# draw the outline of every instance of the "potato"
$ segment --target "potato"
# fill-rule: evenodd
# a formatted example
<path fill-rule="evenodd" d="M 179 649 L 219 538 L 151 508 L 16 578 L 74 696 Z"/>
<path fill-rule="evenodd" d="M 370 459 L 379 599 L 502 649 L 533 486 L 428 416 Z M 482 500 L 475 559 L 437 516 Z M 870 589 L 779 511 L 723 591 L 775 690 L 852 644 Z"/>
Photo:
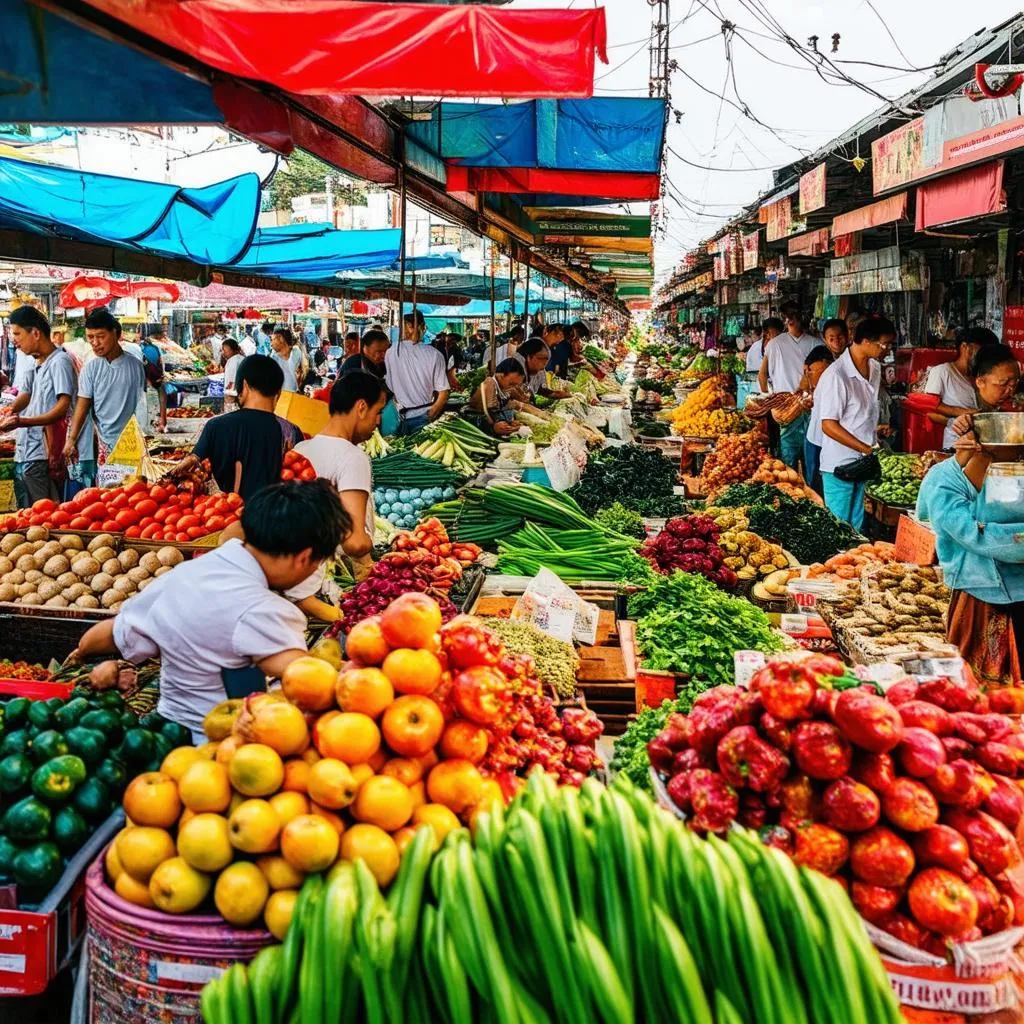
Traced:
<path fill-rule="evenodd" d="M 37 585 L 34 583 L 25 582 L 17 587 L 18 596 L 23 598 L 27 595 L 36 593 Z"/>
<path fill-rule="evenodd" d="M 13 584 L 7 583 L 0 583 L 0 602 L 13 602 L 17 596 L 16 588 Z"/>
<path fill-rule="evenodd" d="M 38 550 L 32 555 L 35 567 L 36 568 L 41 570 L 50 556 L 43 550 Z"/>
<path fill-rule="evenodd" d="M 137 566 L 128 570 L 127 577 L 137 584 L 140 584 L 150 578 L 151 574 L 145 569 L 139 566 Z"/>
<path fill-rule="evenodd" d="M 162 565 L 155 551 L 147 551 L 140 557 L 139 566 L 147 570 L 150 574 L 155 576 Z"/>
<path fill-rule="evenodd" d="M 84 543 L 82 538 L 76 535 L 67 535 L 59 538 L 59 542 L 62 550 L 66 551 L 71 550 L 84 551 Z"/>
<path fill-rule="evenodd" d="M 100 598 L 100 603 L 103 608 L 108 609 L 114 604 L 123 601 L 123 594 L 113 589 L 111 589 L 104 592 Z"/>
<path fill-rule="evenodd" d="M 93 593 L 101 594 L 111 589 L 114 583 L 114 578 L 111 574 L 101 571 L 92 576 L 90 583 Z"/>
<path fill-rule="evenodd" d="M 147 578 L 140 580 L 138 584 L 138 590 L 140 593 L 146 589 L 150 585 L 154 582 L 154 577 L 147 577 Z"/>
<path fill-rule="evenodd" d="M 159 577 L 171 571 L 173 567 L 171 566 L 163 565 L 154 573 L 154 577 Z"/>
<path fill-rule="evenodd" d="M 37 585 L 46 578 L 40 570 L 36 569 L 32 569 L 25 573 L 25 582 L 33 583 Z"/>
<path fill-rule="evenodd" d="M 113 589 L 125 596 L 128 596 L 135 593 L 137 589 L 137 583 L 125 574 L 115 579 L 113 583 Z"/>
<path fill-rule="evenodd" d="M 95 549 L 90 551 L 94 559 L 102 565 L 106 561 L 116 558 L 116 553 L 111 546 L 107 545 Z"/>
<path fill-rule="evenodd" d="M 34 548 L 32 544 L 28 542 L 23 542 L 18 545 L 9 553 L 9 557 L 17 564 L 18 559 L 26 555 L 34 555 Z"/>
<path fill-rule="evenodd" d="M 60 576 L 69 571 L 70 565 L 69 559 L 62 553 L 58 553 L 51 556 L 44 564 L 42 568 L 45 575 L 53 579 L 58 579 Z"/>
<path fill-rule="evenodd" d="M 73 572 L 69 570 L 57 576 L 56 581 L 62 588 L 68 587 L 80 582 L 78 576 Z"/>
<path fill-rule="evenodd" d="M 115 577 L 121 575 L 123 571 L 121 564 L 118 559 L 116 557 L 106 559 L 102 564 L 101 571 Z"/>
<path fill-rule="evenodd" d="M 100 607 L 100 602 L 93 594 L 84 594 L 75 599 L 75 607 L 89 609 L 96 609 Z"/>
<path fill-rule="evenodd" d="M 24 534 L 12 533 L 4 535 L 0 543 L 0 553 L 7 555 L 11 555 L 14 550 L 20 545 L 26 542 Z"/>
<path fill-rule="evenodd" d="M 124 603 L 123 599 L 115 602 L 109 606 L 108 610 L 114 612 L 118 612 L 122 607 Z"/>
<path fill-rule="evenodd" d="M 64 597 L 58 594 L 44 602 L 45 606 L 50 607 L 67 608 L 69 603 Z"/>
<path fill-rule="evenodd" d="M 54 540 L 49 540 L 39 550 L 38 554 L 46 554 L 48 557 L 62 552 L 62 548 L 58 541 Z"/>
<path fill-rule="evenodd" d="M 162 566 L 167 567 L 172 567 L 177 565 L 184 561 L 184 557 L 179 549 L 169 546 L 165 546 L 157 551 L 157 556 Z"/>
<path fill-rule="evenodd" d="M 0 577 L 10 571 L 14 568 L 14 562 L 5 555 L 0 556 Z"/>
<path fill-rule="evenodd" d="M 24 572 L 34 569 L 36 569 L 35 559 L 33 554 L 23 554 L 16 561 L 16 567 Z"/>
<path fill-rule="evenodd" d="M 28 541 L 32 548 L 33 554 L 37 553 L 44 547 L 46 542 L 43 540 L 37 540 L 33 541 Z"/>
<path fill-rule="evenodd" d="M 37 592 L 45 603 L 60 594 L 60 589 L 54 580 L 50 579 L 44 579 L 38 585 Z"/>
<path fill-rule="evenodd" d="M 93 576 L 100 571 L 100 565 L 91 555 L 85 555 L 79 557 L 72 562 L 71 571 L 75 573 L 79 578 L 86 582 L 90 582 Z"/>
<path fill-rule="evenodd" d="M 115 542 L 113 537 L 108 534 L 101 534 L 91 539 L 86 549 L 91 553 L 95 553 L 97 550 L 105 548 L 112 548 Z"/>
<path fill-rule="evenodd" d="M 24 595 L 21 599 L 21 603 L 24 605 L 41 606 L 43 602 L 39 595 L 34 592 Z"/>
<path fill-rule="evenodd" d="M 135 549 L 127 548 L 119 553 L 117 557 L 121 565 L 124 570 L 129 570 L 138 566 L 140 562 L 139 552 Z"/>
<path fill-rule="evenodd" d="M 49 537 L 49 530 L 41 526 L 31 526 L 26 532 L 26 540 L 33 542 L 41 541 L 43 542 L 47 541 Z"/>
<path fill-rule="evenodd" d="M 90 592 L 89 585 L 79 582 L 71 585 L 65 588 L 61 591 L 63 597 L 70 602 L 74 602 L 80 597 Z"/>
<path fill-rule="evenodd" d="M 25 572 L 16 568 L 5 574 L 1 582 L 16 586 L 25 582 Z"/>

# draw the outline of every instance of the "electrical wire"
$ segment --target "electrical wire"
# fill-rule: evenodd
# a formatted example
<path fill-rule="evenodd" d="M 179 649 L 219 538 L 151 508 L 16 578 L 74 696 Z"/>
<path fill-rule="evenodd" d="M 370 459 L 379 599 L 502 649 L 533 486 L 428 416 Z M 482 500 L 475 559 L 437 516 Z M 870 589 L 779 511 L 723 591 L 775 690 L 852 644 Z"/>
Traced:
<path fill-rule="evenodd" d="M 911 59 L 906 55 L 886 21 L 875 6 L 872 0 L 864 0 L 882 26 L 899 54 L 904 60 L 907 65 L 912 65 Z"/>
<path fill-rule="evenodd" d="M 681 155 L 670 146 L 666 146 L 666 151 L 670 153 L 684 164 L 702 170 L 715 172 L 734 173 L 744 173 L 773 171 L 779 168 L 777 164 L 770 166 L 746 168 L 724 167 L 714 167 L 694 162 Z"/>

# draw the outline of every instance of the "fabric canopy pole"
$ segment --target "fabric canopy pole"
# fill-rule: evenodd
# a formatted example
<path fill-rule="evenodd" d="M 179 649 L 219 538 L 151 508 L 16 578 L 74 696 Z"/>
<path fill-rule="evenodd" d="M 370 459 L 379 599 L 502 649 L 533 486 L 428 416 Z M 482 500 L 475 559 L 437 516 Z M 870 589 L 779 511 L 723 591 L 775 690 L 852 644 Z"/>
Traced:
<path fill-rule="evenodd" d="M 595 54 L 607 64 L 605 10 L 518 10 L 477 5 L 445 5 L 335 0 L 150 0 L 128 4 L 121 0 L 88 0 L 91 6 L 223 72 L 245 79 L 263 81 L 298 95 L 421 96 L 523 98 L 588 98 L 593 92 Z"/>

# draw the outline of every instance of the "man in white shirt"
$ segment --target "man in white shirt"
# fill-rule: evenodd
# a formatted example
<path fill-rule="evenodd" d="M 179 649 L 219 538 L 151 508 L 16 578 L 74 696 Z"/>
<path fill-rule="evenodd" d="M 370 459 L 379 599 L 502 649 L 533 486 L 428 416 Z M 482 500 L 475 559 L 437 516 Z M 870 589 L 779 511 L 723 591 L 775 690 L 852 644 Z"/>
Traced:
<path fill-rule="evenodd" d="M 525 332 L 522 326 L 516 325 L 508 334 L 504 336 L 504 341 L 497 347 L 495 355 L 495 367 L 506 359 L 514 356 L 519 346 L 523 343 L 525 336 Z"/>
<path fill-rule="evenodd" d="M 217 366 L 221 365 L 222 355 L 222 348 L 223 342 L 228 332 L 224 324 L 218 323 L 213 331 L 206 340 L 210 347 L 213 359 L 213 365 Z"/>
<path fill-rule="evenodd" d="M 762 391 L 797 393 L 804 370 L 804 361 L 816 345 L 820 343 L 818 339 L 804 333 L 805 322 L 802 315 L 794 305 L 783 306 L 787 333 L 780 333 L 766 349 L 759 375 L 759 384 Z"/>
<path fill-rule="evenodd" d="M 387 385 L 396 398 L 401 418 L 398 435 L 412 434 L 439 416 L 444 410 L 450 391 L 445 357 L 432 346 L 421 344 L 425 330 L 425 321 L 419 309 L 403 316 L 403 340 L 389 349 L 385 356 Z"/>
<path fill-rule="evenodd" d="M 247 329 L 239 344 L 240 351 L 243 358 L 257 353 L 257 349 L 256 342 Z"/>
<path fill-rule="evenodd" d="M 821 432 L 820 464 L 825 502 L 834 515 L 850 524 L 859 531 L 863 526 L 865 481 L 845 481 L 835 474 L 837 469 L 873 452 L 876 448 L 879 416 L 880 363 L 885 357 L 895 339 L 895 328 L 886 318 L 865 319 L 858 324 L 853 345 L 822 374 L 814 396 Z"/>
<path fill-rule="evenodd" d="M 761 329 L 761 337 L 755 341 L 746 354 L 746 361 L 745 368 L 747 373 L 758 373 L 761 368 L 765 351 L 770 341 L 782 333 L 785 329 L 785 324 L 781 319 L 774 317 L 769 317 L 762 322 Z"/>
<path fill-rule="evenodd" d="M 926 394 L 939 396 L 935 412 L 929 413 L 929 419 L 944 426 L 942 448 L 951 448 L 959 438 L 950 425 L 958 416 L 975 412 L 978 408 L 972 366 L 975 358 L 982 348 L 999 343 L 995 334 L 986 328 L 971 328 L 960 334 L 957 356 L 953 361 L 936 365 L 930 369 L 924 390 Z"/>
<path fill-rule="evenodd" d="M 265 488 L 244 505 L 241 522 L 246 540 L 230 539 L 219 549 L 179 565 L 128 601 L 115 618 L 95 625 L 84 634 L 74 655 L 78 658 L 114 653 L 136 663 L 158 656 L 161 660 L 159 715 L 190 729 L 197 744 L 204 740 L 202 721 L 212 707 L 229 697 L 239 697 L 265 688 L 267 677 L 279 677 L 292 660 L 305 655 L 305 615 L 280 593 L 299 583 L 334 552 L 338 538 L 351 527 L 337 493 L 327 481 L 281 483 Z"/>

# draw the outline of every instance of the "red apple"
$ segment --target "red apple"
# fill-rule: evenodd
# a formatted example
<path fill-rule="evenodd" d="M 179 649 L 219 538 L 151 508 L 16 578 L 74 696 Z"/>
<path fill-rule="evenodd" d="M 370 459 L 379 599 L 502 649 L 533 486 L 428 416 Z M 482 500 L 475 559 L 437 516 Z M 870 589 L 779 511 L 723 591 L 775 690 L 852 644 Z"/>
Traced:
<path fill-rule="evenodd" d="M 865 785 L 846 776 L 829 785 L 823 793 L 822 803 L 827 823 L 833 827 L 845 832 L 853 832 L 864 831 L 877 825 L 880 815 L 880 801 L 875 792 Z"/>
<path fill-rule="evenodd" d="M 984 928 L 983 922 L 992 915 L 997 913 L 1000 909 L 1001 895 L 995 885 L 986 875 L 979 873 L 965 883 L 974 895 L 978 906 L 977 922 Z"/>
<path fill-rule="evenodd" d="M 914 855 L 909 845 L 895 833 L 884 827 L 877 827 L 854 838 L 850 853 L 851 868 L 855 877 L 862 882 L 892 888 L 898 888 L 904 885 L 914 869 Z"/>
<path fill-rule="evenodd" d="M 945 710 L 929 702 L 917 700 L 913 700 L 899 705 L 899 712 L 904 725 L 908 727 L 917 727 L 925 729 L 939 737 L 952 735 L 954 730 L 954 723 L 953 716 Z"/>
<path fill-rule="evenodd" d="M 862 783 L 881 795 L 886 791 L 896 778 L 894 761 L 890 754 L 875 754 L 860 750 L 855 756 L 851 774 L 857 781 Z"/>
<path fill-rule="evenodd" d="M 982 805 L 984 811 L 996 818 L 1012 832 L 1016 832 L 1018 826 L 1024 813 L 1024 793 L 1015 782 L 1003 776 L 994 775 L 995 786 L 985 799 Z"/>
<path fill-rule="evenodd" d="M 976 747 L 976 756 L 981 765 L 990 771 L 1012 777 L 1017 775 L 1021 764 L 1024 759 L 1024 753 L 1005 743 L 994 740 L 990 740 Z"/>
<path fill-rule="evenodd" d="M 792 754 L 800 771 L 814 779 L 833 780 L 846 774 L 851 766 L 852 750 L 849 743 L 835 726 L 825 722 L 800 722 L 793 733 Z"/>
<path fill-rule="evenodd" d="M 985 873 L 994 878 L 1020 861 L 1020 850 L 1014 837 L 1004 825 L 992 816 L 980 811 L 969 812 L 954 808 L 945 813 L 944 822 L 960 832 L 967 839 L 973 859 Z"/>
<path fill-rule="evenodd" d="M 857 746 L 875 753 L 884 753 L 893 749 L 902 740 L 903 724 L 899 712 L 896 707 L 884 699 L 857 689 L 843 691 L 836 703 L 833 718 L 845 737 Z"/>
<path fill-rule="evenodd" d="M 955 736 L 948 736 L 940 738 L 946 754 L 947 761 L 951 761 L 962 758 L 972 760 L 974 756 L 974 746 L 967 741 Z"/>
<path fill-rule="evenodd" d="M 975 926 L 978 916 L 978 902 L 970 887 L 953 873 L 941 868 L 926 868 L 915 877 L 908 890 L 908 902 L 912 916 L 924 927 L 945 936 L 959 936 Z"/>
<path fill-rule="evenodd" d="M 935 825 L 915 835 L 913 845 L 915 856 L 920 867 L 938 866 L 959 874 L 968 862 L 970 855 L 969 845 L 964 837 L 954 829 L 946 825 Z"/>
<path fill-rule="evenodd" d="M 960 758 L 940 765 L 932 776 L 927 779 L 926 783 L 938 800 L 944 804 L 959 806 L 979 805 L 983 797 L 979 784 L 979 778 L 976 766 L 972 762 Z"/>
<path fill-rule="evenodd" d="M 920 727 L 905 727 L 902 740 L 895 750 L 896 759 L 906 773 L 917 778 L 925 778 L 932 775 L 946 759 L 945 750 L 939 738 L 932 732 Z"/>
<path fill-rule="evenodd" d="M 916 948 L 923 949 L 928 939 L 928 933 L 915 922 L 901 913 L 893 913 L 888 919 L 878 925 L 895 938 Z"/>
<path fill-rule="evenodd" d="M 925 785 L 917 780 L 906 778 L 898 778 L 882 797 L 882 808 L 885 815 L 892 824 L 907 831 L 920 832 L 936 824 L 939 816 L 939 809 L 935 797 Z"/>
<path fill-rule="evenodd" d="M 901 900 L 903 894 L 901 889 L 884 887 L 854 880 L 851 887 L 851 899 L 858 912 L 868 921 L 879 926 L 895 911 Z"/>
<path fill-rule="evenodd" d="M 794 859 L 797 864 L 813 868 L 827 875 L 834 875 L 841 868 L 848 858 L 850 846 L 849 842 L 843 834 L 822 824 L 810 823 L 797 829 L 795 835 L 795 848 Z"/>
<path fill-rule="evenodd" d="M 918 686 L 917 682 L 913 680 L 907 679 L 893 685 L 887 690 L 885 695 L 887 700 L 895 706 L 901 706 L 910 701 L 915 700 L 917 696 Z"/>

